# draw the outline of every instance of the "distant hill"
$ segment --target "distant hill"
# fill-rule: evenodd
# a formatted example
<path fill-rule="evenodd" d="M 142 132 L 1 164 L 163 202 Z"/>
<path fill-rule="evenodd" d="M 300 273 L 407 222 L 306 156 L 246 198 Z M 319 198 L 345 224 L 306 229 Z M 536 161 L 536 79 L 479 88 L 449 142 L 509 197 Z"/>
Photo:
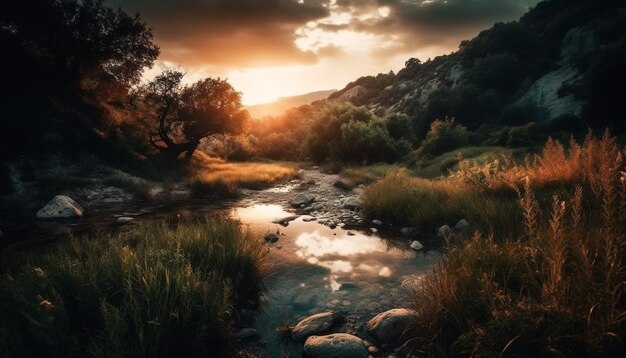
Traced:
<path fill-rule="evenodd" d="M 412 119 L 419 136 L 423 138 L 431 122 L 438 118 L 452 117 L 470 129 L 498 126 L 521 126 L 531 122 L 542 123 L 567 130 L 611 127 L 615 133 L 626 130 L 623 112 L 623 100 L 626 96 L 626 3 L 616 0 L 547 0 L 538 4 L 518 21 L 507 23 L 499 23 L 470 40 L 463 41 L 456 52 L 423 62 L 414 58 L 407 60 L 404 68 L 397 73 L 392 72 L 359 78 L 329 96 L 328 101 L 349 102 L 359 106 L 363 105 L 379 116 L 394 113 L 405 113 Z"/>
<path fill-rule="evenodd" d="M 276 116 L 281 114 L 291 108 L 307 104 L 318 100 L 325 99 L 337 90 L 323 90 L 300 95 L 287 97 L 282 97 L 273 102 L 248 106 L 246 108 L 253 118 L 261 118 L 267 116 Z"/>

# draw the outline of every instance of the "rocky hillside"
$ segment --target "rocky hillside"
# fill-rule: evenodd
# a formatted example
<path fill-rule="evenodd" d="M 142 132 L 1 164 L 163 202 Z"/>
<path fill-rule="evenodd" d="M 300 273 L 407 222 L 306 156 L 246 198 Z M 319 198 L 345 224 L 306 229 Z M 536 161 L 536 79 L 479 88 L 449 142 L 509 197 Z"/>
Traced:
<path fill-rule="evenodd" d="M 364 105 L 380 116 L 399 111 L 410 116 L 422 136 L 435 118 L 452 117 L 470 129 L 486 126 L 503 125 L 521 125 L 531 122 L 548 123 L 556 127 L 568 129 L 609 126 L 618 131 L 625 130 L 620 99 L 626 98 L 623 84 L 626 78 L 626 5 L 623 1 L 605 0 L 548 0 L 538 4 L 518 21 L 509 23 L 499 23 L 470 40 L 463 41 L 456 52 L 423 62 L 415 58 L 406 61 L 406 66 L 396 74 L 392 72 L 360 78 L 328 97 L 333 101 L 348 101 L 356 105 Z"/>

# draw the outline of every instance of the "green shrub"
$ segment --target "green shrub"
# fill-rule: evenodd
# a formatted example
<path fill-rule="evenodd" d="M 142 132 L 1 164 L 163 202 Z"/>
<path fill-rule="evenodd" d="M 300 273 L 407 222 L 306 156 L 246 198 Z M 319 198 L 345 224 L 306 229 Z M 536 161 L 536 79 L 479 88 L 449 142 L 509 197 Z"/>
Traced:
<path fill-rule="evenodd" d="M 104 182 L 105 184 L 120 188 L 130 193 L 135 195 L 140 198 L 145 199 L 149 197 L 150 187 L 149 183 L 142 179 L 123 174 L 114 174 L 106 179 Z"/>
<path fill-rule="evenodd" d="M 443 120 L 436 120 L 430 125 L 430 129 L 426 137 L 426 138 L 418 149 L 419 153 L 423 156 L 427 155 L 434 156 L 438 155 L 463 146 L 467 144 L 469 137 L 469 133 L 465 127 L 461 125 L 457 125 L 453 119 L 447 119 Z"/>

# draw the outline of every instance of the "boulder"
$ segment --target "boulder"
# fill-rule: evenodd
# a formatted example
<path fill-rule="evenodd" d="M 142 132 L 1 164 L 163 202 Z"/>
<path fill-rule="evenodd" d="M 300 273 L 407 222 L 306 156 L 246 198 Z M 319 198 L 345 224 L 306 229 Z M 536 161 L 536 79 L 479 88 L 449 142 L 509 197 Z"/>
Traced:
<path fill-rule="evenodd" d="M 304 345 L 303 350 L 304 356 L 311 358 L 364 358 L 368 357 L 368 352 L 362 340 L 355 336 L 345 333 L 337 333 L 323 336 L 312 336 L 307 339 Z"/>
<path fill-rule="evenodd" d="M 463 219 L 460 219 L 456 224 L 454 228 L 457 231 L 464 231 L 468 229 L 469 228 L 469 224 L 467 220 Z"/>
<path fill-rule="evenodd" d="M 416 240 L 415 240 L 411 242 L 410 247 L 412 249 L 418 251 L 424 248 L 423 244 Z"/>
<path fill-rule="evenodd" d="M 444 225 L 440 227 L 437 232 L 437 237 L 444 238 L 448 237 L 452 233 L 452 229 L 447 225 Z"/>
<path fill-rule="evenodd" d="M 265 236 L 264 238 L 266 242 L 274 243 L 278 241 L 279 240 L 279 236 L 277 234 L 270 232 L 268 232 Z"/>
<path fill-rule="evenodd" d="M 284 225 L 282 226 L 287 226 L 289 222 L 294 220 L 300 217 L 300 215 L 291 215 L 286 217 L 280 218 L 278 218 L 272 221 L 272 223 L 277 224 Z"/>
<path fill-rule="evenodd" d="M 392 309 L 379 314 L 366 323 L 366 328 L 369 334 L 370 334 L 383 343 L 391 343 L 396 341 L 400 338 L 407 327 L 416 317 L 416 312 L 412 310 L 403 308 L 396 309 Z"/>
<path fill-rule="evenodd" d="M 312 195 L 304 193 L 299 193 L 292 199 L 289 202 L 291 206 L 299 208 L 300 207 L 305 206 L 313 202 L 316 198 L 314 195 Z"/>
<path fill-rule="evenodd" d="M 74 218 L 82 217 L 84 213 L 84 209 L 79 204 L 69 197 L 61 195 L 57 195 L 36 213 L 36 217 L 40 219 Z"/>
<path fill-rule="evenodd" d="M 360 202 L 358 198 L 356 197 L 351 197 L 344 200 L 342 207 L 343 205 L 343 208 L 351 210 L 355 210 L 360 207 Z"/>
<path fill-rule="evenodd" d="M 322 334 L 326 332 L 336 323 L 337 317 L 331 312 L 323 312 L 305 318 L 296 324 L 291 333 L 292 339 L 296 341 L 302 341 L 310 336 Z"/>

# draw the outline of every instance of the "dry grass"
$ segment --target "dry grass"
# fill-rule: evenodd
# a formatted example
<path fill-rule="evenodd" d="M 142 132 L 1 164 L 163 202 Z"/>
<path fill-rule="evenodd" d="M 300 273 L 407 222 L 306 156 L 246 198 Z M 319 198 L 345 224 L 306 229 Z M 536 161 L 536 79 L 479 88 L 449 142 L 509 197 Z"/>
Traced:
<path fill-rule="evenodd" d="M 556 141 L 549 140 L 542 152 L 520 164 L 505 160 L 487 165 L 467 165 L 452 177 L 436 181 L 409 177 L 403 172 L 397 172 L 371 186 L 364 194 L 365 207 L 378 214 L 385 213 L 417 224 L 442 220 L 455 215 L 466 216 L 490 235 L 475 234 L 472 239 L 457 246 L 449 246 L 441 263 L 415 287 L 415 302 L 419 320 L 408 335 L 416 353 L 438 356 L 617 356 L 625 350 L 626 324 L 626 180 L 624 152 L 606 132 L 600 139 L 589 135 L 581 145 L 572 140 L 567 148 Z"/>
<path fill-rule="evenodd" d="M 271 163 L 255 162 L 233 163 L 216 158 L 211 158 L 203 155 L 196 158 L 196 164 L 195 173 L 190 180 L 193 196 L 225 196 L 229 197 L 237 195 L 238 188 L 259 189 L 268 187 L 280 182 L 283 182 L 295 177 L 297 174 L 297 164 L 291 163 Z"/>

